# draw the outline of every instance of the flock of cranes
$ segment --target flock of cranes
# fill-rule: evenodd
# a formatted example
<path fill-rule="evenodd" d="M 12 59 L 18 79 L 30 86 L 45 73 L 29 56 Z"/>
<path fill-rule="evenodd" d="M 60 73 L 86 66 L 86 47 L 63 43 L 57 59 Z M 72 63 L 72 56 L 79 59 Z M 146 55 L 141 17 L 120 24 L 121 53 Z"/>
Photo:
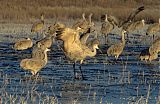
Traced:
<path fill-rule="evenodd" d="M 34 45 L 30 38 L 16 42 L 13 48 L 17 50 L 24 50 L 33 47 L 32 53 L 32 57 L 28 59 L 22 59 L 20 63 L 20 65 L 24 70 L 28 70 L 31 71 L 32 75 L 36 75 L 38 71 L 39 71 L 46 65 L 48 60 L 47 56 L 47 52 L 53 43 L 57 40 L 62 40 L 63 42 L 63 49 L 65 56 L 69 59 L 74 62 L 73 66 L 74 70 L 74 75 L 76 79 L 75 70 L 75 66 L 77 61 L 81 62 L 80 63 L 79 69 L 80 69 L 82 76 L 82 80 L 84 77 L 81 69 L 81 65 L 86 58 L 89 57 L 93 57 L 97 54 L 97 49 L 99 49 L 100 41 L 99 41 L 97 36 L 94 36 L 94 39 L 88 41 L 89 36 L 95 32 L 95 25 L 91 18 L 92 18 L 93 14 L 92 13 L 88 16 L 87 20 L 84 13 L 82 15 L 82 19 L 74 23 L 71 28 L 68 27 L 61 23 L 56 23 L 48 27 L 47 32 L 43 38 L 44 39 L 38 40 Z M 107 36 L 116 26 L 121 29 L 121 41 L 117 43 L 110 46 L 107 50 L 108 57 L 109 56 L 114 56 L 117 60 L 121 53 L 122 53 L 126 43 L 125 35 L 132 31 L 137 30 L 137 31 L 144 27 L 145 25 L 145 21 L 143 20 L 133 22 L 134 17 L 139 13 L 144 10 L 144 7 L 142 6 L 132 12 L 129 16 L 125 21 L 121 21 L 119 20 L 115 17 L 111 15 L 107 15 L 107 14 L 101 16 L 101 20 L 102 24 L 100 33 L 101 32 L 105 37 L 105 44 L 109 43 L 108 42 L 108 38 Z M 158 53 L 160 50 L 160 38 L 156 39 L 153 43 L 148 49 L 142 50 L 139 57 L 141 60 L 150 61 L 154 60 L 158 57 Z M 41 20 L 33 25 L 31 31 L 32 32 L 36 32 L 37 34 L 37 38 L 39 37 L 38 34 L 39 31 L 43 31 L 44 25 L 44 17 L 45 16 L 41 15 Z M 153 38 L 154 40 L 154 35 L 155 33 L 160 31 L 160 20 L 159 18 L 159 22 L 149 26 L 146 33 L 147 35 L 152 34 L 153 34 Z"/>

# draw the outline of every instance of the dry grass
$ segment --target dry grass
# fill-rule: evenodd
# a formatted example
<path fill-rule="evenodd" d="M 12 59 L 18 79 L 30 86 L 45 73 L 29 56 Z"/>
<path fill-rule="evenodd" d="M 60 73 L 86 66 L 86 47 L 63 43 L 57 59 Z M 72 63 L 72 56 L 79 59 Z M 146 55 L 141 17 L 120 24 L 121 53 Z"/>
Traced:
<path fill-rule="evenodd" d="M 127 16 L 128 13 L 135 8 L 139 6 L 143 5 L 147 8 L 144 12 L 137 16 L 137 19 L 145 18 L 148 20 L 152 20 L 157 21 L 160 16 L 160 10 L 159 12 L 160 6 L 160 1 L 158 0 L 109 0 L 44 0 L 11 0 L 1 0 L 0 3 L 1 4 L 0 11 L 0 17 L 1 23 L 8 23 L 12 22 L 17 23 L 31 23 L 36 19 L 38 19 L 41 13 L 45 13 L 45 18 L 50 19 L 61 20 L 76 19 L 80 17 L 82 13 L 82 12 L 86 12 L 88 15 L 90 12 L 94 13 L 94 20 L 99 20 L 101 14 L 108 13 L 117 16 L 117 17 L 122 19 Z"/>

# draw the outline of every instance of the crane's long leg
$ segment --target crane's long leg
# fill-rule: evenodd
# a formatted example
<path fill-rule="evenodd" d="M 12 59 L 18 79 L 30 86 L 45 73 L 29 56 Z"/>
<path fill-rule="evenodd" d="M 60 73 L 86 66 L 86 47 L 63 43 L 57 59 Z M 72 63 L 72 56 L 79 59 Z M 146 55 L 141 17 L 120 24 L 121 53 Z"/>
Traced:
<path fill-rule="evenodd" d="M 84 80 L 84 78 L 81 68 L 81 63 L 80 66 L 79 66 L 82 77 L 82 80 Z"/>
<path fill-rule="evenodd" d="M 76 63 L 75 61 L 73 65 L 74 71 L 74 78 L 76 78 L 76 74 L 75 76 L 76 72 L 75 74 L 75 67 Z"/>
<path fill-rule="evenodd" d="M 109 44 L 110 43 L 109 34 L 108 32 L 106 37 L 107 39 L 107 44 Z"/>
<path fill-rule="evenodd" d="M 153 33 L 152 42 L 154 42 L 154 39 L 155 37 Z"/>
<path fill-rule="evenodd" d="M 38 35 L 39 35 L 37 31 L 37 41 L 39 37 Z"/>
<path fill-rule="evenodd" d="M 107 35 L 109 34 L 105 34 L 105 46 L 108 42 L 108 40 Z"/>
<path fill-rule="evenodd" d="M 129 43 L 129 33 L 127 31 L 126 36 L 126 43 Z"/>

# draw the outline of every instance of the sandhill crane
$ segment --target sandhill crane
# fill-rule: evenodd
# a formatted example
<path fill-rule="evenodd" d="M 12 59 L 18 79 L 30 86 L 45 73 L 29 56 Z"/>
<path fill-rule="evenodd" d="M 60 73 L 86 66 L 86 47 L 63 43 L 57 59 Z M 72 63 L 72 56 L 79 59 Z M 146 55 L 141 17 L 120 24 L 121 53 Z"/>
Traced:
<path fill-rule="evenodd" d="M 24 50 L 32 47 L 33 45 L 33 43 L 31 39 L 29 38 L 28 38 L 24 40 L 20 40 L 15 43 L 13 47 L 15 50 Z"/>
<path fill-rule="evenodd" d="M 93 14 L 91 12 L 88 18 L 89 20 L 87 28 L 89 28 L 86 30 L 91 29 L 91 31 L 95 31 L 93 30 L 95 26 L 95 24 L 92 20 L 92 16 Z"/>
<path fill-rule="evenodd" d="M 132 22 L 127 26 L 122 29 L 126 30 L 128 32 L 132 32 L 132 31 L 141 29 L 145 26 L 145 22 L 143 18 L 141 21 Z"/>
<path fill-rule="evenodd" d="M 144 10 L 144 6 L 142 6 L 138 8 L 130 13 L 127 19 L 123 21 L 118 19 L 118 18 L 115 17 L 111 15 L 108 16 L 108 21 L 111 23 L 113 23 L 120 28 L 121 26 L 122 28 L 124 24 L 125 26 L 128 22 L 133 21 L 133 20 L 137 14 L 138 14 L 142 11 Z M 102 15 L 101 17 L 101 21 L 104 21 L 105 19 L 105 15 Z"/>
<path fill-rule="evenodd" d="M 147 60 L 151 61 L 158 58 L 158 54 L 160 51 L 160 38 L 159 38 L 155 40 L 150 47 L 146 49 L 141 51 L 140 58 L 142 60 Z"/>
<path fill-rule="evenodd" d="M 86 46 L 93 50 L 94 43 L 95 44 L 100 44 L 100 41 L 96 38 L 93 39 L 86 43 Z M 100 50 L 99 48 L 100 52 L 102 51 Z"/>
<path fill-rule="evenodd" d="M 129 22 L 124 25 L 123 25 L 122 29 L 127 31 L 128 32 L 127 34 L 127 38 L 129 38 L 128 35 L 128 33 L 133 31 L 137 30 L 138 31 L 143 28 L 144 28 L 145 24 L 145 22 L 143 18 L 141 21 L 131 22 Z"/>
<path fill-rule="evenodd" d="M 115 44 L 110 46 L 107 51 L 108 56 L 115 56 L 116 59 L 118 59 L 119 55 L 122 53 L 125 46 L 125 37 L 124 39 L 126 31 L 124 30 L 122 30 L 121 36 L 122 34 L 122 38 L 121 42 Z"/>
<path fill-rule="evenodd" d="M 107 41 L 108 43 L 108 38 L 107 37 L 109 33 L 113 30 L 115 26 L 114 25 L 111 21 L 110 23 L 107 18 L 108 18 L 106 13 L 106 16 L 104 17 L 106 17 L 104 22 L 102 24 L 100 33 L 101 32 L 105 37 L 105 45 L 106 43 L 106 39 Z"/>
<path fill-rule="evenodd" d="M 75 23 L 72 27 L 73 29 L 77 30 L 78 28 L 79 32 L 85 33 L 85 32 L 89 30 L 87 29 L 90 29 L 94 27 L 94 21 L 93 23 L 91 19 L 93 14 L 91 13 L 88 18 L 88 20 L 86 20 L 84 13 L 83 15 L 83 19 Z"/>
<path fill-rule="evenodd" d="M 41 32 L 44 26 L 44 14 L 41 14 L 41 21 L 37 22 L 32 25 L 31 32 L 36 33 L 37 33 L 37 39 L 38 37 L 38 33 L 40 30 Z"/>
<path fill-rule="evenodd" d="M 20 67 L 24 69 L 25 70 L 27 70 L 31 71 L 32 75 L 36 75 L 38 71 L 39 71 L 47 64 L 48 60 L 47 55 L 47 51 L 49 51 L 49 49 L 45 49 L 43 54 L 45 55 L 44 59 L 38 59 L 34 58 L 26 59 L 22 59 L 22 61 L 20 63 Z"/>
<path fill-rule="evenodd" d="M 139 58 L 142 62 L 143 60 L 147 62 L 147 61 L 151 61 L 150 62 L 153 60 L 154 60 L 158 58 L 158 53 L 154 53 L 150 54 L 149 52 L 149 48 L 142 50 L 139 56 Z"/>
<path fill-rule="evenodd" d="M 73 29 L 77 29 L 79 27 L 84 27 L 87 23 L 87 21 L 85 17 L 85 13 L 82 14 L 82 19 L 75 22 L 72 27 Z"/>
<path fill-rule="evenodd" d="M 54 41 L 54 37 L 52 36 L 48 36 L 50 37 L 47 37 L 39 41 L 38 40 L 32 50 L 32 58 L 43 59 L 45 55 L 43 54 L 44 52 L 43 53 L 44 49 L 49 48 L 50 48 Z"/>
<path fill-rule="evenodd" d="M 140 29 L 144 27 L 145 25 L 145 20 L 143 19 L 140 21 L 134 22 L 135 31 L 136 29 Z"/>
<path fill-rule="evenodd" d="M 149 26 L 147 29 L 146 35 L 148 35 L 152 34 L 153 35 L 152 40 L 154 40 L 154 34 L 158 32 L 160 32 L 160 17 L 159 19 L 159 23 L 155 23 Z"/>
<path fill-rule="evenodd" d="M 82 36 L 78 37 L 78 39 L 80 39 L 80 42 L 85 45 L 86 45 L 88 39 L 91 34 L 92 33 L 90 29 L 87 29 L 89 30 L 84 33 L 80 35 Z M 97 38 L 97 35 L 94 35 L 94 38 Z"/>
<path fill-rule="evenodd" d="M 50 48 L 52 44 L 54 41 L 54 36 L 49 36 L 47 37 L 46 37 L 36 42 L 37 46 L 40 48 L 45 49 L 46 48 Z"/>
<path fill-rule="evenodd" d="M 86 44 L 87 41 L 91 33 L 85 33 L 80 36 L 80 40 L 82 44 Z"/>
<path fill-rule="evenodd" d="M 32 58 L 36 59 L 40 59 L 41 60 L 45 58 L 44 49 L 40 48 L 36 46 L 34 46 L 32 50 Z"/>
<path fill-rule="evenodd" d="M 74 66 L 73 64 L 74 70 L 74 77 L 75 75 L 75 63 L 78 61 L 80 61 L 80 65 L 81 63 L 82 64 L 84 59 L 87 57 L 92 57 L 96 55 L 96 49 L 98 49 L 98 43 L 95 43 L 93 46 L 93 51 L 90 49 L 85 45 L 80 42 L 80 39 L 77 39 L 77 35 L 79 35 L 79 32 L 73 29 L 67 28 L 65 28 L 62 32 L 61 31 L 59 35 L 57 32 L 57 39 L 59 39 L 63 41 L 64 45 L 64 50 L 65 54 L 70 60 L 74 61 Z M 82 75 L 82 79 L 84 79 L 81 69 L 81 65 L 80 66 L 80 70 Z"/>
<path fill-rule="evenodd" d="M 54 36 L 57 30 L 60 30 L 65 28 L 65 25 L 61 23 L 54 23 L 54 24 L 49 26 L 47 32 L 48 30 L 48 34 L 51 34 L 49 35 Z"/>
<path fill-rule="evenodd" d="M 149 48 L 149 53 L 152 54 L 160 52 L 160 38 L 159 38 L 155 40 Z"/>

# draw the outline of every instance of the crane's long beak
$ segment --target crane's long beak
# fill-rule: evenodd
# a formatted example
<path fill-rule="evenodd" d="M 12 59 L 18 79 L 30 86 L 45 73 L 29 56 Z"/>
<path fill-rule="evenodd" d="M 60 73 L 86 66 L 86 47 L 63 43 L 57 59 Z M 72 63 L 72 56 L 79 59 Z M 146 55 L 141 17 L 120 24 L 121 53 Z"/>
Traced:
<path fill-rule="evenodd" d="M 102 50 L 97 46 L 96 50 L 97 48 L 101 54 L 102 52 Z"/>
<path fill-rule="evenodd" d="M 100 53 L 103 53 L 101 49 L 100 48 L 98 49 Z"/>
<path fill-rule="evenodd" d="M 46 48 L 46 51 L 51 51 L 51 49 Z"/>
<path fill-rule="evenodd" d="M 102 53 L 101 49 L 97 46 L 99 45 L 96 45 L 95 48 L 97 49 Z"/>

